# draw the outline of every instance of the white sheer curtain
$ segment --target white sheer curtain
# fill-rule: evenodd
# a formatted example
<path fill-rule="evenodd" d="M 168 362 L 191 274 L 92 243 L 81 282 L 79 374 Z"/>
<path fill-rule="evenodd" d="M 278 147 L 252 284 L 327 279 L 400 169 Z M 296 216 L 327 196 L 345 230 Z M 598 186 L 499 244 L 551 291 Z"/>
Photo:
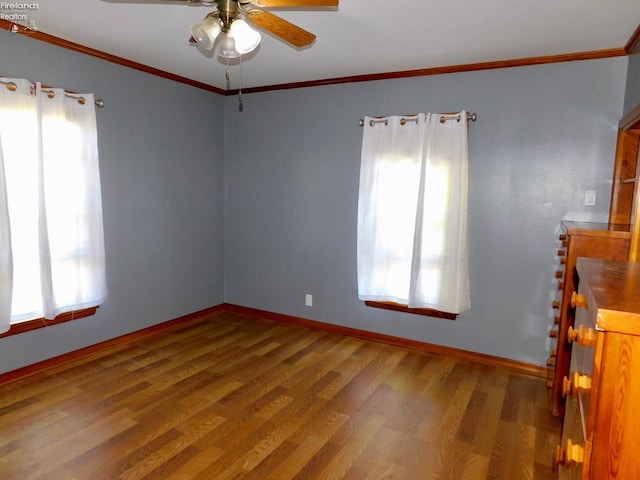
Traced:
<path fill-rule="evenodd" d="M 41 317 L 51 319 L 62 313 L 97 306 L 103 302 L 107 293 L 105 274 L 103 230 L 94 98 L 92 94 L 72 95 L 60 89 L 44 89 L 23 79 L 3 78 L 0 84 L 0 249 L 0 332 L 6 331 L 11 323 Z M 6 88 L 10 81 L 14 88 Z"/>
<path fill-rule="evenodd" d="M 441 114 L 419 114 L 416 118 L 386 117 L 386 122 L 366 117 L 364 126 L 361 163 L 358 214 L 358 291 L 360 300 L 388 301 L 407 305 L 412 308 L 427 308 L 452 313 L 459 313 L 470 308 L 467 242 L 468 157 L 466 112 L 460 112 L 461 121 L 457 121 L 458 114 L 444 122 L 440 122 Z"/>

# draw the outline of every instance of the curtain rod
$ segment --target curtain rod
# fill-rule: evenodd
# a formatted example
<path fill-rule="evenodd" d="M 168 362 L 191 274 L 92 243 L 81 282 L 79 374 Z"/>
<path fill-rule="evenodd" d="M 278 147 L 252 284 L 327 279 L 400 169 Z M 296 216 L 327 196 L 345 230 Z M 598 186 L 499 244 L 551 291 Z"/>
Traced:
<path fill-rule="evenodd" d="M 0 77 L 0 83 L 6 85 L 8 90 L 14 91 L 17 89 L 17 85 L 13 82 L 4 80 Z M 84 105 L 85 101 L 84 97 L 79 97 L 71 92 L 64 90 L 66 96 L 70 98 L 77 98 L 80 103 Z M 42 91 L 47 93 L 49 98 L 53 98 L 54 92 L 50 88 L 52 87 L 42 86 Z M 104 99 L 97 99 L 93 102 L 97 108 L 104 108 Z"/>
<path fill-rule="evenodd" d="M 444 123 L 449 120 L 455 120 L 459 122 L 461 119 L 460 114 L 455 114 L 441 113 L 440 116 L 440 123 Z M 413 121 L 417 122 L 418 120 L 417 114 L 410 114 L 402 117 L 400 121 L 401 125 L 405 125 L 407 121 Z M 388 124 L 388 120 L 383 117 L 377 117 L 379 118 L 370 120 L 370 126 L 373 126 L 377 123 L 383 123 L 386 125 Z M 475 122 L 477 119 L 477 113 L 466 113 L 467 121 L 471 121 Z M 359 122 L 360 127 L 364 127 L 365 123 L 364 119 L 360 119 Z"/>

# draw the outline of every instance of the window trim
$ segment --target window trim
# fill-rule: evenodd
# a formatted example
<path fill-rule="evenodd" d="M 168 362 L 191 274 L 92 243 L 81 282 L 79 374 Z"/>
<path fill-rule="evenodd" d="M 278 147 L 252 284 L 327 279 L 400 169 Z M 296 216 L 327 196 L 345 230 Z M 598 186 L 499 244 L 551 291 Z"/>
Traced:
<path fill-rule="evenodd" d="M 38 318 L 21 322 L 14 323 L 10 325 L 10 329 L 4 333 L 0 334 L 0 338 L 2 338 L 18 334 L 67 322 L 94 315 L 99 307 L 98 306 L 63 313 L 51 320 L 48 320 L 44 318 Z"/>
<path fill-rule="evenodd" d="M 371 307 L 420 315 L 451 320 L 456 320 L 458 314 L 425 308 L 410 308 L 408 305 L 391 302 L 373 301 L 365 301 L 365 306 Z"/>

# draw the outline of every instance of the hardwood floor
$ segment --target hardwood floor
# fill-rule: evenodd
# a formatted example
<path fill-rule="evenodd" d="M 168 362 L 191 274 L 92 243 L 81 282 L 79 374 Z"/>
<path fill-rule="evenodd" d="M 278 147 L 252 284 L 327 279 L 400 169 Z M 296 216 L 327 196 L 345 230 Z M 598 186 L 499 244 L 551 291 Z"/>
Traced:
<path fill-rule="evenodd" d="M 105 479 L 260 479 L 358 479 L 367 480 L 480 479 L 513 480 L 554 478 L 550 462 L 559 436 L 559 421 L 549 414 L 545 380 L 497 367 L 436 355 L 292 325 L 237 312 L 220 312 L 143 340 L 111 348 L 0 387 L 0 477 L 4 479 L 90 480 Z"/>

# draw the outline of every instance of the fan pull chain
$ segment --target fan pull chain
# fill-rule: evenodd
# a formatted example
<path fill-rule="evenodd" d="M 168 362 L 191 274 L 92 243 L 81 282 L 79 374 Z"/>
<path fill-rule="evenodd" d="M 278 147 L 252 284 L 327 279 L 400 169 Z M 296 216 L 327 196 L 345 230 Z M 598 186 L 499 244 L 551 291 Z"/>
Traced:
<path fill-rule="evenodd" d="M 238 104 L 238 110 L 243 113 L 244 107 L 243 108 L 242 90 L 243 75 L 242 72 L 242 56 L 240 56 L 239 68 L 240 70 L 240 81 L 239 85 Z M 231 75 L 229 65 L 229 60 L 227 57 L 226 62 L 227 66 L 225 74 L 226 79 L 227 83 L 227 89 L 230 89 L 230 79 Z"/>

